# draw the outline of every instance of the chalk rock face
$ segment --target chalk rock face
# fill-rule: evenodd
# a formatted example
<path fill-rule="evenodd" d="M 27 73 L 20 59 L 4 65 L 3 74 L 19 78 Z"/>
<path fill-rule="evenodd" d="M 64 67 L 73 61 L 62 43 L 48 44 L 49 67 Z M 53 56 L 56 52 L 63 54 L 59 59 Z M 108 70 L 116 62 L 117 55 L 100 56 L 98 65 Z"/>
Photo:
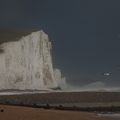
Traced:
<path fill-rule="evenodd" d="M 51 54 L 51 42 L 49 42 L 47 34 L 46 34 L 42 31 L 37 31 L 39 32 L 34 32 L 27 36 L 23 37 L 18 41 L 12 42 L 3 43 L 1 46 L 1 49 L 3 49 L 3 53 L 0 54 L 0 89 L 16 89 L 25 90 L 27 89 L 38 90 L 50 88 L 54 88 L 58 86 L 57 82 L 54 76 L 52 61 Z"/>
<path fill-rule="evenodd" d="M 60 86 L 61 89 L 65 89 L 66 87 L 66 78 L 64 77 L 62 77 L 61 71 L 59 69 L 55 68 L 54 71 L 54 77 L 57 82 L 59 88 Z"/>

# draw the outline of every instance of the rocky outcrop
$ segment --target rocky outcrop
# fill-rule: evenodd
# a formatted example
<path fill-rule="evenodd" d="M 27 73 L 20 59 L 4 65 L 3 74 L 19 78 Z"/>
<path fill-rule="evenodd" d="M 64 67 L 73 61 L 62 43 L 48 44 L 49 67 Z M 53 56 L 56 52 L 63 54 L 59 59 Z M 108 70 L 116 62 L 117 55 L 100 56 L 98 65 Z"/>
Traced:
<path fill-rule="evenodd" d="M 12 42 L 3 43 L 0 48 L 4 51 L 0 54 L 0 89 L 17 89 L 24 90 L 28 89 L 37 90 L 52 88 L 55 88 L 59 86 L 57 81 L 55 78 L 55 76 L 52 63 L 51 52 L 51 43 L 48 39 L 48 35 L 46 34 L 42 31 L 37 31 L 39 32 L 34 32 L 27 36 L 23 37 L 18 41 Z"/>
<path fill-rule="evenodd" d="M 59 88 L 61 89 L 65 89 L 67 87 L 66 84 L 66 78 L 64 77 L 62 77 L 61 71 L 59 69 L 55 68 L 54 71 L 54 77 L 57 83 Z"/>

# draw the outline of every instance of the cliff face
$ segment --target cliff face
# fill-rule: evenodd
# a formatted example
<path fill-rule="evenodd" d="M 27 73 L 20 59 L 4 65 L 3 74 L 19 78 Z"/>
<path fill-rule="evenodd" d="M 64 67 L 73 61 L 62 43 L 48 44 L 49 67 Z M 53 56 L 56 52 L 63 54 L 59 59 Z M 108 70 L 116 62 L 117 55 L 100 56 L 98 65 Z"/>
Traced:
<path fill-rule="evenodd" d="M 55 80 L 52 63 L 51 55 L 50 50 L 51 52 L 51 42 L 49 42 L 48 37 L 43 31 L 37 31 L 39 32 L 34 32 L 27 36 L 22 38 L 19 41 L 13 42 L 2 43 L 1 48 L 3 51 L 4 52 L 0 54 L 0 89 L 23 89 L 21 90 L 30 89 L 35 89 L 39 90 L 43 89 L 52 88 L 58 87 L 58 84 L 56 80 Z"/>

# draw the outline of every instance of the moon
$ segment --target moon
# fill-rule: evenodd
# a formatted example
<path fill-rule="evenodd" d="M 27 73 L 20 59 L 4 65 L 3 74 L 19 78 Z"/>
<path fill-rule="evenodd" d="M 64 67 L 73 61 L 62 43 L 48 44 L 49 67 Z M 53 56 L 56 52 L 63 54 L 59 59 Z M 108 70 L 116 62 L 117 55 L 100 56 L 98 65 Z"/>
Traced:
<path fill-rule="evenodd" d="M 107 72 L 102 75 L 106 76 L 110 76 L 112 74 L 109 72 Z"/>

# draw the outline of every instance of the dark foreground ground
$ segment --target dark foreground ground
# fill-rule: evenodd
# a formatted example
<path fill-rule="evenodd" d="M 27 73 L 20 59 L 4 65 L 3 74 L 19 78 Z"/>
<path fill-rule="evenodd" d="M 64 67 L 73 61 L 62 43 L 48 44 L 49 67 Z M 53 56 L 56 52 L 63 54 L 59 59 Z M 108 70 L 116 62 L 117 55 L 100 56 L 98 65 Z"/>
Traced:
<path fill-rule="evenodd" d="M 4 105 L 0 105 L 0 120 L 108 120 L 110 119 L 101 118 L 94 113 L 82 112 L 65 111 L 53 110 L 46 110 L 38 108 L 23 107 L 11 106 Z"/>
<path fill-rule="evenodd" d="M 32 94 L 14 95 L 1 95 L 0 98 L 0 104 L 6 104 L 15 105 L 35 107 L 51 109 L 71 110 L 80 111 L 111 111 L 115 112 L 116 111 L 120 111 L 120 92 L 55 92 L 51 93 L 42 93 Z"/>

